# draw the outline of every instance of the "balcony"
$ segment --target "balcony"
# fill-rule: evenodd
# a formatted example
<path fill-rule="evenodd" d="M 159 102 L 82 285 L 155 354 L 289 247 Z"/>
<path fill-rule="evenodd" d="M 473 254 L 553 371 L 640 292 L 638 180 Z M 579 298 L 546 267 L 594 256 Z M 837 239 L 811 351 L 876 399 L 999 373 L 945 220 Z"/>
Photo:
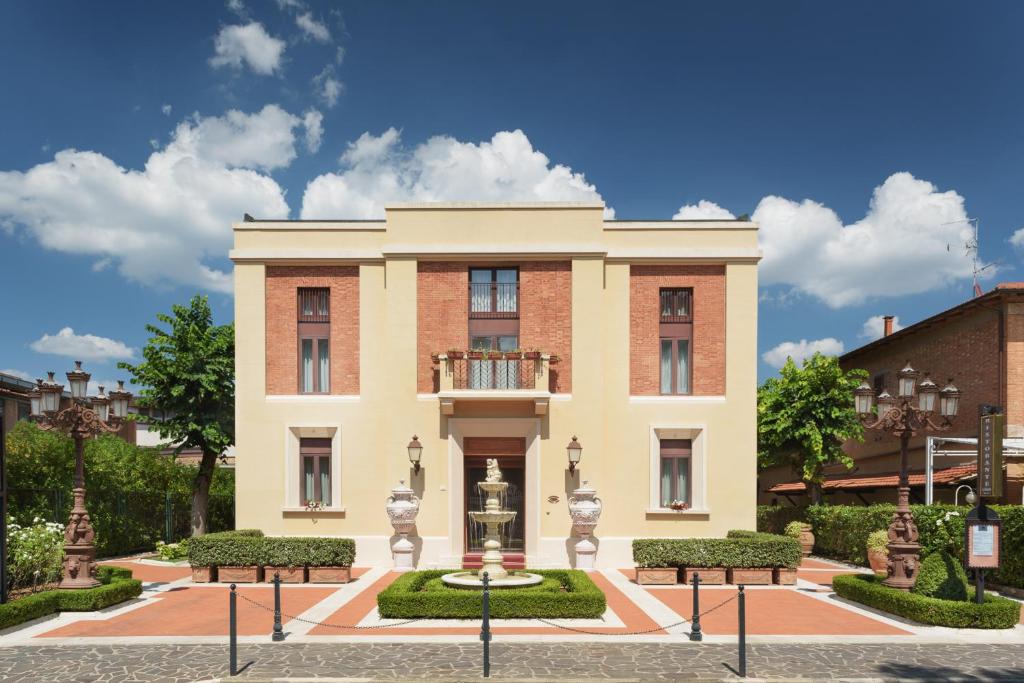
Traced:
<path fill-rule="evenodd" d="M 541 353 L 460 352 L 450 351 L 435 357 L 439 366 L 439 399 L 443 415 L 454 415 L 456 401 L 532 401 L 535 415 L 546 415 L 550 400 L 549 371 L 551 363 L 557 362 L 557 358 Z"/>

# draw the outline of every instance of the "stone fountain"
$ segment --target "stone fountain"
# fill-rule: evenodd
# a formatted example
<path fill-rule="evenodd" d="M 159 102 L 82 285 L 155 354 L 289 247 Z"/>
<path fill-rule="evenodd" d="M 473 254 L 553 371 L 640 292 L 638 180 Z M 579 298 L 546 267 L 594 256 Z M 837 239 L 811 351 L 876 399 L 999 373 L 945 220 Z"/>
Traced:
<path fill-rule="evenodd" d="M 443 582 L 456 587 L 473 588 L 482 587 L 481 574 L 487 571 L 490 585 L 494 588 L 527 586 L 539 583 L 544 579 L 540 575 L 524 572 L 510 572 L 503 567 L 503 556 L 501 550 L 501 528 L 515 518 L 517 512 L 502 509 L 500 499 L 508 487 L 508 483 L 503 481 L 497 459 L 488 459 L 486 479 L 477 483 L 478 488 L 485 493 L 485 502 L 483 511 L 471 511 L 467 514 L 475 522 L 483 524 L 486 530 L 481 569 L 477 572 L 462 572 L 447 574 L 442 577 Z"/>

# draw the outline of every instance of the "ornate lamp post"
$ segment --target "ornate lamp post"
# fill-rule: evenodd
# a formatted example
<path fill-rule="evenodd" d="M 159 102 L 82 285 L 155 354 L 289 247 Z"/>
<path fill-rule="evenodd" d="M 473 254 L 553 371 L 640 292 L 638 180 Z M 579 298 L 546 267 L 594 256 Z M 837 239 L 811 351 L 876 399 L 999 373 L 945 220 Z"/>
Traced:
<path fill-rule="evenodd" d="M 48 380 L 37 380 L 37 388 L 30 397 L 33 417 L 41 429 L 68 434 L 75 442 L 75 472 L 73 492 L 73 506 L 65 533 L 63 577 L 59 587 L 63 589 L 89 588 L 97 585 L 95 556 L 94 533 L 86 506 L 86 492 L 84 476 L 84 439 L 100 434 L 117 432 L 127 414 L 131 394 L 123 388 L 123 382 L 118 381 L 118 389 L 106 395 L 103 387 L 99 387 L 99 395 L 90 399 L 86 396 L 90 374 L 81 369 L 81 361 L 76 361 L 74 370 L 67 373 L 72 402 L 64 409 L 60 408 L 63 386 L 55 381 L 53 372 L 48 372 Z"/>
<path fill-rule="evenodd" d="M 909 506 L 909 474 L 908 445 L 911 437 L 926 431 L 948 431 L 957 413 L 960 393 L 951 382 L 941 391 L 927 376 L 918 384 L 919 373 L 908 363 L 898 374 L 898 398 L 893 398 L 884 388 L 876 399 L 871 387 L 865 381 L 855 391 L 855 408 L 865 428 L 887 431 L 900 439 L 901 448 L 897 506 L 888 530 L 888 542 L 887 578 L 883 581 L 885 585 L 907 591 L 915 585 L 919 559 L 918 531 Z"/>

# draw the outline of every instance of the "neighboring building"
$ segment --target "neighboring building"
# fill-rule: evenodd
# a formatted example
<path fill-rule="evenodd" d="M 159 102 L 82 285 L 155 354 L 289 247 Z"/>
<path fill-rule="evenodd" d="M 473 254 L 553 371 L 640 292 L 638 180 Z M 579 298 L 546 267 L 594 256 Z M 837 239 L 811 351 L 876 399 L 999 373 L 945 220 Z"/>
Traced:
<path fill-rule="evenodd" d="M 167 415 L 166 411 L 159 409 L 138 406 L 134 396 L 128 412 L 139 415 L 134 421 L 126 423 L 125 428 L 130 427 L 135 444 L 139 446 L 161 449 L 161 454 L 169 456 L 175 456 L 178 463 L 198 466 L 201 462 L 203 455 L 201 450 L 197 448 L 184 449 L 175 455 L 175 449 L 173 442 L 164 440 L 154 426 L 154 421 L 164 419 Z M 235 460 L 235 447 L 230 445 L 218 462 L 219 466 L 233 468 Z"/>
<path fill-rule="evenodd" d="M 4 373 L 0 373 L 0 454 L 5 453 L 6 443 L 6 436 L 18 421 L 29 417 L 31 406 L 28 393 L 34 388 L 35 383 Z"/>
<path fill-rule="evenodd" d="M 929 434 L 942 437 L 978 437 L 979 407 L 987 404 L 1001 407 L 1006 415 L 1006 437 L 1024 437 L 1024 283 L 1005 283 L 986 293 L 894 333 L 890 316 L 886 320 L 884 337 L 844 354 L 840 359 L 843 369 L 864 368 L 876 393 L 884 387 L 894 396 L 898 393 L 896 374 L 909 360 L 914 368 L 929 375 L 941 387 L 951 378 L 962 393 L 958 415 L 951 431 Z M 848 442 L 844 448 L 855 460 L 854 470 L 831 466 L 823 492 L 829 503 L 895 502 L 899 463 L 899 440 L 876 430 L 866 430 L 864 443 Z M 963 483 L 973 486 L 976 478 L 975 452 L 969 444 L 950 444 L 950 450 L 965 450 L 965 456 L 936 458 L 933 483 L 935 502 L 953 502 L 955 489 Z M 759 502 L 806 502 L 805 489 L 790 470 L 779 467 L 762 472 L 759 478 Z M 911 502 L 925 502 L 925 434 L 910 441 Z M 1021 503 L 1024 462 L 1017 458 L 1006 458 L 1004 500 Z"/>
<path fill-rule="evenodd" d="M 597 529 L 599 566 L 629 566 L 633 537 L 722 536 L 732 528 L 753 528 L 755 522 L 757 227 L 748 221 L 608 221 L 600 203 L 506 204 L 449 203 L 389 205 L 384 221 L 253 221 L 235 224 L 236 442 L 246 456 L 236 464 L 237 526 L 262 528 L 268 534 L 355 537 L 360 564 L 390 564 L 393 533 L 383 506 L 391 488 L 405 479 L 422 500 L 414 539 L 418 566 L 471 565 L 481 542 L 465 513 L 481 504 L 474 484 L 483 478 L 486 457 L 496 457 L 510 486 L 507 504 L 519 513 L 506 541 L 531 567 L 566 566 L 572 561 L 567 499 L 584 478 L 597 488 L 605 508 Z M 542 351 L 539 360 L 478 360 L 448 356 L 471 349 Z M 585 450 L 575 477 L 568 472 L 566 446 L 575 434 Z M 422 470 L 411 469 L 406 446 L 415 434 L 422 444 Z M 667 509 L 671 500 L 686 500 L 692 509 L 681 513 Z"/>

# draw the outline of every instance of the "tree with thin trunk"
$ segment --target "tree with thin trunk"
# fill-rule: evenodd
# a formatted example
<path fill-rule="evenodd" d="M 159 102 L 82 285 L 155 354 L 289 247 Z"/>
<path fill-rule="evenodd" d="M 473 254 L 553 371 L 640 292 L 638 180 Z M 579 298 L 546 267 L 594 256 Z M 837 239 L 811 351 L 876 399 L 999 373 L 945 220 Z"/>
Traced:
<path fill-rule="evenodd" d="M 758 390 L 758 464 L 761 469 L 780 464 L 788 464 L 805 484 L 812 504 L 821 504 L 825 465 L 838 463 L 851 470 L 854 462 L 842 449 L 842 444 L 849 439 L 863 441 L 863 428 L 856 413 L 853 397 L 854 389 L 868 376 L 864 370 L 855 369 L 844 373 L 836 357 L 816 353 L 799 367 L 789 358 L 779 372 L 779 377 L 768 378 Z"/>
<path fill-rule="evenodd" d="M 191 519 L 192 536 L 204 535 L 208 530 L 208 507 L 210 486 L 217 460 L 234 442 L 234 324 L 215 326 L 207 297 L 195 295 L 188 306 L 173 305 L 171 315 L 158 314 L 157 318 L 167 329 L 152 325 L 145 326 L 151 336 L 143 351 L 143 361 L 137 365 L 121 362 L 118 366 L 131 372 L 133 383 L 142 386 L 138 400 L 140 406 L 164 410 L 163 417 L 153 419 L 153 425 L 161 438 L 175 444 L 175 455 L 187 449 L 199 449 L 203 456 L 193 483 Z"/>

